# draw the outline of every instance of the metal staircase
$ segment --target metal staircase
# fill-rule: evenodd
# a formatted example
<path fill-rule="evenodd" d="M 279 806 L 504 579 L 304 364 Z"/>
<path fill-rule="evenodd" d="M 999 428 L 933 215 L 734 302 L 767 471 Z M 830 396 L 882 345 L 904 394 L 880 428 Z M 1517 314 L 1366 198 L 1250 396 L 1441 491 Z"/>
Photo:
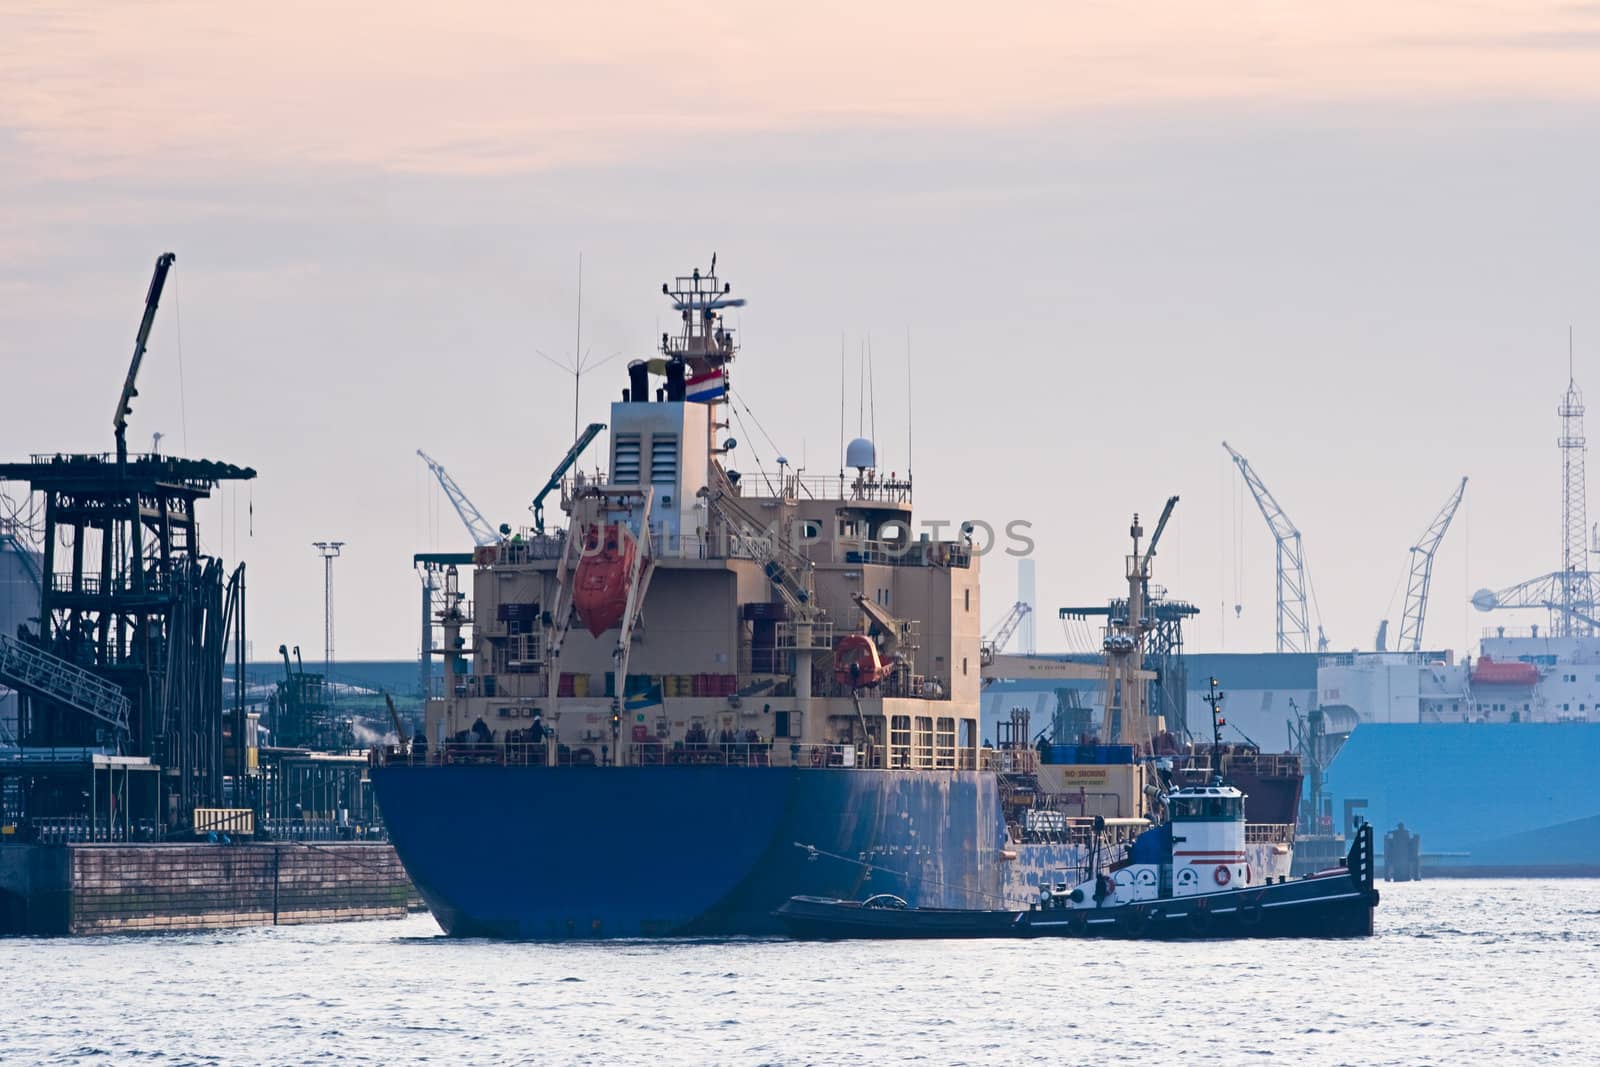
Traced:
<path fill-rule="evenodd" d="M 126 734 L 131 703 L 120 688 L 97 675 L 55 655 L 25 644 L 8 635 L 0 634 L 0 680 L 13 687 L 54 699 L 84 712 Z"/>

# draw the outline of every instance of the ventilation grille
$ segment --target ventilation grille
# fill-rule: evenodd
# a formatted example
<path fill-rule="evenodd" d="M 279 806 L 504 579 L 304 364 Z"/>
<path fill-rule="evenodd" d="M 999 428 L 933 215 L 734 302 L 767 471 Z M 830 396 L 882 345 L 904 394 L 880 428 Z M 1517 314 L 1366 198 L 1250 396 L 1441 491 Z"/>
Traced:
<path fill-rule="evenodd" d="M 619 433 L 615 439 L 615 448 L 612 469 L 612 481 L 618 484 L 639 484 L 641 442 L 639 433 Z"/>
<path fill-rule="evenodd" d="M 678 479 L 678 440 L 676 435 L 663 434 L 652 437 L 651 448 L 650 479 L 653 485 L 670 487 L 676 486 Z"/>

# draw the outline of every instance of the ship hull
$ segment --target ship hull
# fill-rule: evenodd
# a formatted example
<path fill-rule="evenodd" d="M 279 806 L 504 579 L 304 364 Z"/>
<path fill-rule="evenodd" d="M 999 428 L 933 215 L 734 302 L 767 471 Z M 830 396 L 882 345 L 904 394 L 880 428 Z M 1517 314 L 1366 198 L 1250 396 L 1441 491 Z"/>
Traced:
<path fill-rule="evenodd" d="M 1600 803 L 1592 787 L 1590 769 L 1600 762 L 1600 723 L 1498 723 L 1404 724 L 1366 723 L 1357 726 L 1329 766 L 1327 779 L 1335 813 L 1362 816 L 1385 832 L 1403 822 L 1408 832 L 1420 835 L 1424 876 L 1592 876 L 1600 872 Z"/>
<path fill-rule="evenodd" d="M 374 786 L 399 857 L 439 923 L 450 935 L 531 938 L 764 935 L 781 932 L 771 913 L 794 893 L 848 898 L 887 891 L 929 907 L 989 907 L 1003 884 L 1002 819 L 994 777 L 987 773 L 707 767 L 655 768 L 565 768 L 486 766 L 391 766 L 373 768 Z"/>

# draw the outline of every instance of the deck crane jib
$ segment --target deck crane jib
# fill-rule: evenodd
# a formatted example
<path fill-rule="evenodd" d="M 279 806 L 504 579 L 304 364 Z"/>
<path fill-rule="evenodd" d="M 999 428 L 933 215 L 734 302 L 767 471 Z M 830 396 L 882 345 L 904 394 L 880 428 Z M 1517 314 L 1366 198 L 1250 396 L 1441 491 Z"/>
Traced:
<path fill-rule="evenodd" d="M 535 533 L 541 535 L 545 534 L 544 511 L 544 500 L 552 492 L 560 488 L 564 477 L 575 465 L 583 452 L 605 427 L 604 423 L 591 423 L 586 427 L 555 468 L 545 484 L 535 496 L 529 509 L 534 515 Z"/>
<path fill-rule="evenodd" d="M 436 479 L 477 546 L 482 547 L 497 544 L 501 537 L 444 468 L 437 461 L 419 449 L 416 454 L 422 458 Z"/>
<path fill-rule="evenodd" d="M 1310 614 L 1308 608 L 1308 579 L 1304 561 L 1301 533 L 1247 460 L 1224 440 L 1222 445 L 1232 458 L 1266 521 L 1275 541 L 1276 554 L 1276 647 L 1278 652 L 1326 651 L 1327 641 L 1319 623 L 1317 643 L 1313 645 L 1310 633 Z"/>
<path fill-rule="evenodd" d="M 1434 559 L 1440 544 L 1463 498 L 1468 479 L 1464 477 L 1411 551 L 1410 569 L 1404 611 L 1402 618 L 1398 645 L 1400 652 L 1421 652 L 1423 629 Z"/>

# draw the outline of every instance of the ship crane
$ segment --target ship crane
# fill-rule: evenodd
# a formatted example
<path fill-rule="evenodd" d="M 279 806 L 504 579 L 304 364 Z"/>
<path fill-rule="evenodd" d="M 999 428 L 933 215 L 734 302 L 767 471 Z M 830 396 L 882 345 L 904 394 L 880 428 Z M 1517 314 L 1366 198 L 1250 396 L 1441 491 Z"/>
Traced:
<path fill-rule="evenodd" d="M 1468 479 L 1463 477 L 1454 492 L 1433 520 L 1418 543 L 1411 548 L 1411 563 L 1404 611 L 1401 624 L 1398 647 L 1401 651 L 1420 652 L 1422 647 L 1422 635 L 1433 564 L 1436 552 L 1463 498 Z"/>
<path fill-rule="evenodd" d="M 590 423 L 577 439 L 554 470 L 545 484 L 534 498 L 529 509 L 534 514 L 535 532 L 541 535 L 545 531 L 543 502 L 550 493 L 560 487 L 563 477 L 576 463 L 581 454 L 594 439 L 604 428 L 604 423 Z"/>
<path fill-rule="evenodd" d="M 1307 596 L 1308 581 L 1304 563 L 1301 533 L 1246 459 L 1225 441 L 1221 443 L 1234 461 L 1268 525 L 1276 543 L 1276 643 L 1278 652 L 1309 652 L 1314 650 L 1310 635 Z M 1326 651 L 1328 642 L 1319 623 L 1316 651 Z"/>
<path fill-rule="evenodd" d="M 980 647 L 980 664 L 985 665 L 993 662 L 995 656 L 1003 652 L 1023 620 L 1033 609 L 1028 602 L 1020 600 L 1012 605 L 1007 614 L 988 637 L 984 638 Z"/>
<path fill-rule="evenodd" d="M 422 458 L 436 478 L 459 517 L 477 546 L 482 547 L 498 543 L 500 536 L 442 466 L 419 448 L 417 455 Z"/>

